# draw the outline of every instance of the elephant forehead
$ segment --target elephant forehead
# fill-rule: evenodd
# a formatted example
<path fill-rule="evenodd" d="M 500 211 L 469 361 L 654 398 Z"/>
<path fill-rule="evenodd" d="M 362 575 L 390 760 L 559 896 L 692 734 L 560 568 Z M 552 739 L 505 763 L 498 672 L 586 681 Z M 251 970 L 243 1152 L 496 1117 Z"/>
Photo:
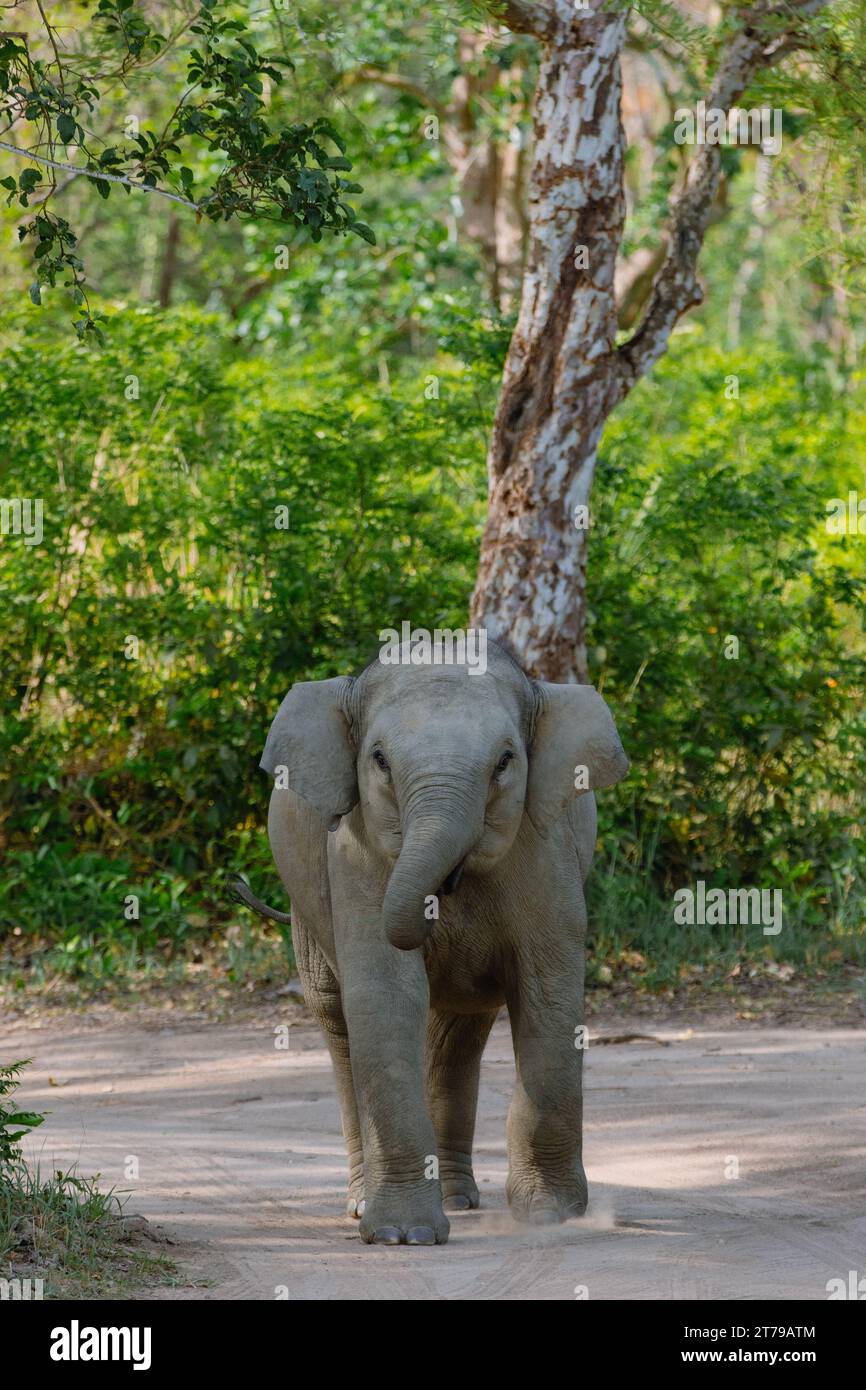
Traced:
<path fill-rule="evenodd" d="M 423 729 L 433 717 L 440 716 L 445 723 L 482 725 L 490 720 L 496 711 L 520 724 L 522 717 L 521 690 L 510 672 L 498 669 L 473 674 L 466 666 L 398 666 L 369 668 L 363 677 L 366 688 L 364 692 L 368 720 L 382 713 L 398 720 L 402 728 Z"/>

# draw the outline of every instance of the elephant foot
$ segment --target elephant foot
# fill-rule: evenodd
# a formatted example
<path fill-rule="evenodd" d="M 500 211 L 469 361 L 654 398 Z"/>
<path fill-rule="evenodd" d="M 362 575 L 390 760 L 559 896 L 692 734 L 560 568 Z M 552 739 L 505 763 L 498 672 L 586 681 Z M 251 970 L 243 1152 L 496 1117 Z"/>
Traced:
<path fill-rule="evenodd" d="M 557 1224 L 584 1214 L 587 1206 L 587 1186 L 582 1167 L 579 1173 L 566 1178 L 523 1175 L 509 1177 L 506 1191 L 510 1210 L 515 1220 L 527 1224 L 537 1226 Z"/>
<path fill-rule="evenodd" d="M 438 1193 L 410 1191 L 382 1186 L 365 1204 L 360 1226 L 360 1238 L 367 1244 L 401 1245 L 433 1245 L 446 1243 L 450 1229 L 449 1222 L 444 1214 Z"/>
<path fill-rule="evenodd" d="M 460 1174 L 448 1175 L 440 1173 L 440 1178 L 443 1197 L 443 1209 L 447 1212 L 457 1212 L 477 1209 L 480 1205 L 480 1196 L 478 1188 L 472 1174 Z"/>

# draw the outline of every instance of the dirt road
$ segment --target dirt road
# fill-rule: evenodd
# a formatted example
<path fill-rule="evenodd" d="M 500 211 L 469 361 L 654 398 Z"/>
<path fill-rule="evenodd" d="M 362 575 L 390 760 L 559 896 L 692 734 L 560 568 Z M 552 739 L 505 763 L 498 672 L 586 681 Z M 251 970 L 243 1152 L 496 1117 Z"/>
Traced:
<path fill-rule="evenodd" d="M 329 1062 L 316 1030 L 303 1020 L 290 1027 L 288 1050 L 278 1050 L 273 1014 L 259 1023 L 228 1026 L 183 1019 L 170 1027 L 88 1026 L 79 1020 L 0 1035 L 0 1056 L 33 1056 L 22 1101 L 52 1114 L 30 1149 L 44 1162 L 77 1163 L 132 1195 L 127 1208 L 163 1226 L 177 1244 L 171 1251 L 187 1284 L 153 1291 L 155 1298 L 254 1299 L 387 1299 L 826 1299 L 828 1279 L 866 1273 L 866 1029 L 754 1028 L 741 1024 L 652 1027 L 668 1046 L 645 1042 L 589 1047 L 586 1076 L 586 1160 L 592 1205 L 584 1220 L 541 1231 L 515 1227 L 505 1209 L 505 1118 L 514 1073 L 507 1025 L 500 1019 L 485 1055 L 475 1159 L 484 1210 L 451 1216 L 452 1238 L 445 1248 L 365 1247 L 343 1211 L 344 1160 Z M 607 1020 L 598 1032 L 609 1035 L 635 1028 L 628 1020 Z"/>

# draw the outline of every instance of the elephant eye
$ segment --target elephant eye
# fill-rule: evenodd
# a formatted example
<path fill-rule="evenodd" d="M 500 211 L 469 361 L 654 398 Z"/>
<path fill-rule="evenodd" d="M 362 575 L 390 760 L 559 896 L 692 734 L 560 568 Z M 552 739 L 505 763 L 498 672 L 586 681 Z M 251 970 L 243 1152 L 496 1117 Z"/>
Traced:
<path fill-rule="evenodd" d="M 379 768 L 384 772 L 390 772 L 390 768 L 388 763 L 381 750 L 377 749 L 373 752 L 373 758 Z"/>
<path fill-rule="evenodd" d="M 512 760 L 514 756 L 513 752 L 510 750 L 506 750 L 500 759 L 495 769 L 495 775 L 498 775 L 505 771 L 508 765 Z"/>

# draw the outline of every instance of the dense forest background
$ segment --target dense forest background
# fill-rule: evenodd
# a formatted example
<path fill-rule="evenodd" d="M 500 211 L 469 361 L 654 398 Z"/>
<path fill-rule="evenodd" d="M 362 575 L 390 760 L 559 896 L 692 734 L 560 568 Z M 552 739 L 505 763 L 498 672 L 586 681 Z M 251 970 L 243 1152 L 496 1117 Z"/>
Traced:
<path fill-rule="evenodd" d="M 267 99 L 286 123 L 327 117 L 339 131 L 360 187 L 350 202 L 375 235 L 322 239 L 262 216 L 216 223 L 137 190 L 99 198 L 85 178 L 70 179 L 54 200 L 77 231 L 90 303 L 104 315 L 102 344 L 77 337 L 63 284 L 28 299 L 33 250 L 17 238 L 25 213 L 14 201 L 3 213 L 0 494 L 44 500 L 44 542 L 0 538 L 4 698 L 0 784 L 0 944 L 12 987 L 70 977 L 94 986 L 215 960 L 238 982 L 279 976 L 288 942 L 226 899 L 226 873 L 240 870 L 264 897 L 278 898 L 263 829 L 268 787 L 257 764 L 272 713 L 292 681 L 352 671 L 368 659 L 384 626 L 465 624 L 486 505 L 485 452 L 520 279 L 521 163 L 531 140 L 532 43 L 481 21 L 471 5 L 360 0 L 352 4 L 231 4 L 261 48 L 288 55 L 294 67 Z M 816 79 L 804 63 L 785 90 L 786 143 L 777 157 L 750 146 L 726 149 L 724 185 L 700 266 L 707 298 L 676 331 L 670 352 L 614 416 L 604 436 L 593 495 L 588 622 L 590 676 L 612 706 L 633 769 L 629 779 L 600 798 L 600 849 L 591 885 L 591 982 L 670 991 L 697 979 L 805 975 L 841 983 L 865 961 L 863 810 L 866 534 L 827 530 L 830 499 L 866 498 L 861 95 Z M 629 217 L 624 269 L 637 302 L 680 162 L 672 113 L 696 91 L 708 5 L 641 7 L 624 61 Z M 696 882 L 783 889 L 785 929 L 775 938 L 754 927 L 674 927 L 672 893 Z M 103 95 L 97 122 L 105 142 L 133 114 L 143 129 L 161 129 L 182 86 L 190 48 L 183 34 L 159 62 Z M 93 7 L 68 3 L 56 20 L 64 43 L 92 43 Z M 840 6 L 835 22 L 843 45 L 863 32 L 858 9 Z M 195 6 L 147 5 L 167 30 Z M 496 167 L 495 196 L 474 184 L 472 171 Z M 753 101 L 782 102 L 774 71 Z M 204 178 L 216 156 L 202 146 L 192 173 Z M 4 175 L 21 166 L 0 152 Z"/>

